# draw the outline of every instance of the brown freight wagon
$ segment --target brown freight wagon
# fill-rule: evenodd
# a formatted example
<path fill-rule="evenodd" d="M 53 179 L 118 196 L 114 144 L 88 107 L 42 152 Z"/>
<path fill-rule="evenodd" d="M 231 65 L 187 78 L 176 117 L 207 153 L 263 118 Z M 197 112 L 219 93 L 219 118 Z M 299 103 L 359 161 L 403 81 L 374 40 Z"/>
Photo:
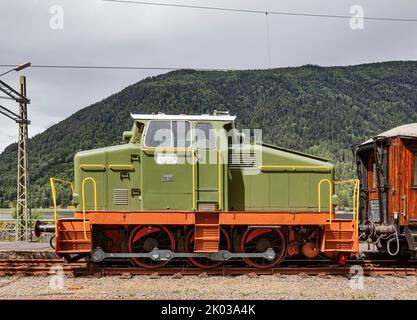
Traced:
<path fill-rule="evenodd" d="M 357 171 L 360 182 L 360 201 L 359 205 L 360 221 L 360 240 L 367 244 L 366 250 L 385 252 L 392 256 L 415 254 L 417 245 L 417 123 L 400 126 L 385 132 L 353 148 L 356 156 Z"/>

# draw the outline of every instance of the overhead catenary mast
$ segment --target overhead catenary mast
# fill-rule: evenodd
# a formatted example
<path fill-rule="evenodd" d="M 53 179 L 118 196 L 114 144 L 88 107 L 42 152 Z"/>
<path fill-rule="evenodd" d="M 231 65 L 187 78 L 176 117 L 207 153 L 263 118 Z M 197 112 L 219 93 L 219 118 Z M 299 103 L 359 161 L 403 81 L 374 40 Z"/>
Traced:
<path fill-rule="evenodd" d="M 22 120 L 18 122 L 19 129 L 18 132 L 18 171 L 17 184 L 16 229 L 16 241 L 31 241 L 31 219 L 30 196 L 29 188 L 28 165 L 28 151 L 27 147 L 28 137 L 28 125 L 29 123 L 27 115 L 27 100 L 23 100 L 19 102 L 19 115 Z M 26 97 L 26 76 L 20 76 L 20 91 L 22 96 Z"/>
<path fill-rule="evenodd" d="M 15 237 L 16 241 L 30 241 L 32 237 L 31 226 L 31 218 L 30 197 L 29 186 L 28 163 L 28 151 L 27 147 L 28 135 L 28 126 L 30 123 L 27 116 L 27 104 L 31 102 L 26 96 L 26 76 L 20 76 L 20 93 L 15 90 L 4 82 L 0 80 L 0 91 L 4 93 L 9 98 L 19 103 L 19 113 L 17 114 L 6 108 L 0 105 L 0 113 L 15 121 L 19 125 L 18 134 L 18 162 L 17 185 L 16 218 L 16 222 Z M 16 67 L 0 75 L 4 75 L 12 71 L 19 71 L 31 65 L 30 63 L 26 63 Z"/>

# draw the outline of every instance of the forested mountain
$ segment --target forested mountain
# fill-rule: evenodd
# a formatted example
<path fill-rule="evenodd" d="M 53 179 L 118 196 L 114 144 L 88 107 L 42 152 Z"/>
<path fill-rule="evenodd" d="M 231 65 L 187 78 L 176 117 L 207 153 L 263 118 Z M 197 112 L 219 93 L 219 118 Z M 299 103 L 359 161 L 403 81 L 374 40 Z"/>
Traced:
<path fill-rule="evenodd" d="M 338 163 L 337 172 L 339 179 L 354 174 L 350 146 L 392 127 L 417 121 L 417 62 L 408 62 L 391 62 L 342 67 L 322 67 L 311 65 L 293 68 L 224 72 L 184 70 L 172 72 L 142 80 L 107 98 L 83 109 L 31 139 L 29 143 L 30 173 L 33 207 L 50 206 L 49 177 L 53 176 L 72 179 L 72 163 L 74 155 L 77 151 L 121 143 L 122 132 L 131 128 L 130 113 L 150 113 L 154 112 L 198 114 L 220 110 L 228 110 L 237 117 L 240 128 L 263 128 L 263 140 L 277 145 L 327 157 Z M 17 145 L 12 143 L 0 156 L 0 207 L 16 198 L 16 166 Z"/>

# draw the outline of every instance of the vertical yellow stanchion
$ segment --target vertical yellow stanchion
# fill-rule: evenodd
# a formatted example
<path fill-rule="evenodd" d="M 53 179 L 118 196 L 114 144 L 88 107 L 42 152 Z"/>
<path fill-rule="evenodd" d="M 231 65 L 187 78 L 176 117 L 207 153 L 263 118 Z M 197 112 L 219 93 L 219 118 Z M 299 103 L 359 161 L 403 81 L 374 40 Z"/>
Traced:
<path fill-rule="evenodd" d="M 74 192 L 74 187 L 73 183 L 62 179 L 56 178 L 51 177 L 50 180 L 51 191 L 53 200 L 54 214 L 55 235 L 56 239 L 58 238 L 57 230 L 58 230 L 57 222 L 58 218 L 57 207 L 57 195 L 55 185 L 55 181 L 63 183 L 70 185 L 73 194 Z"/>
<path fill-rule="evenodd" d="M 353 183 L 353 197 L 352 201 L 353 211 L 353 218 L 357 226 L 359 222 L 359 211 L 360 191 L 360 183 L 359 179 L 348 179 L 350 180 L 336 181 L 333 183 L 336 184 Z M 320 201 L 319 204 L 320 206 Z"/>
<path fill-rule="evenodd" d="M 360 202 L 359 204 L 360 200 L 360 180 L 358 179 L 356 179 L 357 188 L 357 192 L 356 196 L 357 198 L 356 205 L 357 207 L 356 206 L 356 211 L 357 217 L 356 215 L 357 224 L 359 221 L 359 214 Z"/>
<path fill-rule="evenodd" d="M 222 180 L 222 167 L 221 154 L 219 149 L 217 154 L 218 162 L 218 196 L 219 210 L 222 210 L 223 204 L 222 197 L 223 193 L 222 188 L 223 181 Z"/>
<path fill-rule="evenodd" d="M 353 197 L 352 201 L 353 211 L 353 218 L 356 219 L 356 191 L 357 193 L 356 186 L 356 182 L 354 182 L 353 189 Z"/>
<path fill-rule="evenodd" d="M 54 212 L 54 216 L 55 234 L 56 234 L 58 229 L 57 228 L 57 211 L 56 194 L 56 190 L 54 182 L 54 178 L 51 177 L 50 179 L 51 191 L 53 200 Z"/>
<path fill-rule="evenodd" d="M 191 151 L 192 155 L 192 209 L 193 211 L 196 210 L 196 202 L 195 185 L 195 159 L 194 150 Z"/>
<path fill-rule="evenodd" d="M 358 179 L 356 179 L 356 186 L 357 190 L 356 195 L 356 229 L 356 237 L 360 236 L 359 235 L 359 229 L 358 231 L 359 223 L 359 213 L 360 203 L 359 205 L 360 199 L 360 180 Z"/>

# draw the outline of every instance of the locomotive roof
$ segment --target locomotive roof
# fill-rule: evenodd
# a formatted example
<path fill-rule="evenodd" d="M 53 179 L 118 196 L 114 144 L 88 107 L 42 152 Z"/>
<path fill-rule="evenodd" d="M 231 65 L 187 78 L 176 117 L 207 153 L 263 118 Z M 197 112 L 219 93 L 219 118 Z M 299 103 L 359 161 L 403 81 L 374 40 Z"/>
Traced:
<path fill-rule="evenodd" d="M 206 114 L 200 115 L 177 115 L 157 114 L 130 114 L 134 120 L 178 120 L 203 121 L 201 120 L 208 121 L 227 121 L 231 122 L 235 120 L 237 116 L 223 115 L 225 114 L 217 115 L 210 115 Z"/>
<path fill-rule="evenodd" d="M 361 145 L 365 145 L 373 142 L 373 139 L 379 137 L 394 137 L 399 136 L 417 138 L 417 123 L 409 123 L 411 124 L 402 125 L 389 130 L 379 134 L 373 138 L 369 139 L 361 144 Z"/>

